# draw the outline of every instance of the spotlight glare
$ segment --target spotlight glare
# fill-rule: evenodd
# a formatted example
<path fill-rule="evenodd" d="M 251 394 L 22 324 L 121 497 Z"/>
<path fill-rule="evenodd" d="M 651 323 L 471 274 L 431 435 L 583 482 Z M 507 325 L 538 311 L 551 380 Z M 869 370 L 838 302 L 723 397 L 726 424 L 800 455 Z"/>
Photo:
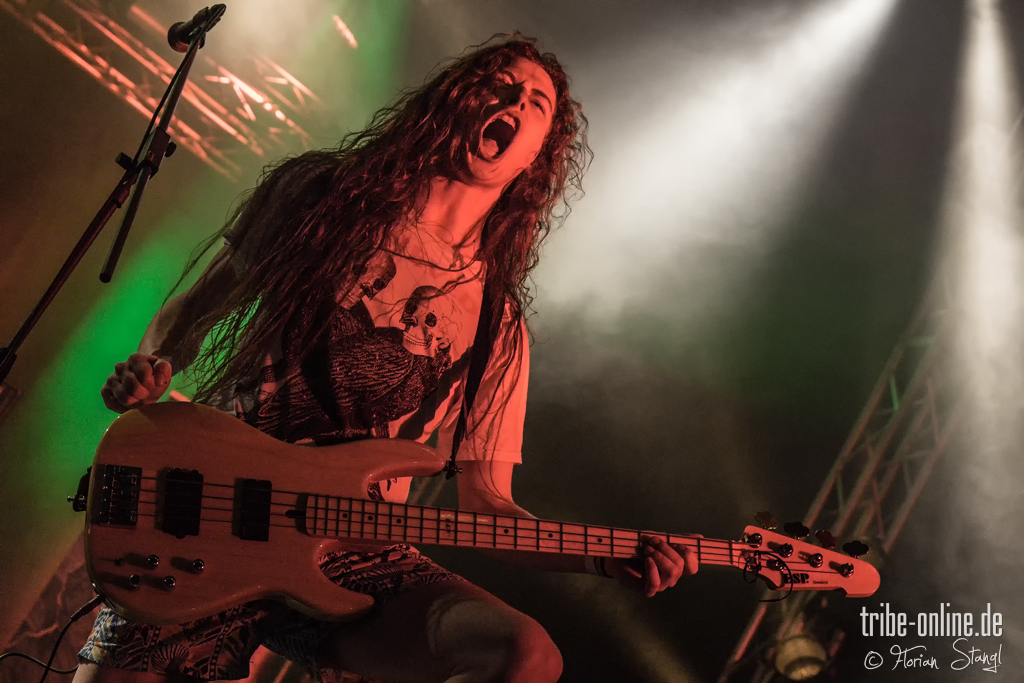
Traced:
<path fill-rule="evenodd" d="M 804 634 L 798 634 L 785 640 L 778 645 L 775 656 L 775 669 L 789 680 L 802 681 L 810 679 L 818 675 L 822 670 L 827 662 L 827 655 L 823 646 L 814 637 Z"/>
<path fill-rule="evenodd" d="M 960 85 L 961 101 L 947 190 L 945 263 L 963 320 L 958 327 L 959 356 L 975 410 L 973 427 L 991 449 L 1012 430 L 1015 388 L 1024 380 L 1024 369 L 1019 360 L 1019 350 L 1024 331 L 1021 320 L 1024 313 L 1024 244 L 1018 230 L 1021 219 L 1017 183 L 1021 170 L 1018 160 L 1023 147 L 1014 121 L 1021 106 L 998 5 L 990 0 L 972 0 L 969 6 L 968 33 Z"/>
<path fill-rule="evenodd" d="M 649 68 L 642 78 L 620 85 L 606 118 L 592 112 L 592 142 L 599 153 L 588 176 L 588 198 L 574 210 L 574 219 L 587 229 L 562 233 L 553 239 L 543 271 L 548 299 L 594 299 L 615 313 L 636 286 L 636 260 L 675 253 L 679 243 L 743 245 L 759 250 L 770 239 L 771 227 L 784 220 L 813 173 L 814 164 L 898 0 L 837 0 L 808 4 L 784 17 L 764 9 L 720 29 L 706 49 L 680 55 L 679 38 L 650 45 L 641 60 L 646 64 L 665 64 L 664 72 Z M 642 109 L 614 112 L 623 101 L 645 103 Z M 612 129 L 613 138 L 600 140 L 599 120 Z M 620 55 L 624 63 L 638 63 L 635 55 Z"/>

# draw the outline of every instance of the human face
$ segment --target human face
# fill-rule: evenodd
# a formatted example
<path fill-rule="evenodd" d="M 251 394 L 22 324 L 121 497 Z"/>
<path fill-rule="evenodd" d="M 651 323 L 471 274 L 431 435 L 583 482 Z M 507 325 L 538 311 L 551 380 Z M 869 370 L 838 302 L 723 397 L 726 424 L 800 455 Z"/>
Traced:
<path fill-rule="evenodd" d="M 484 122 L 468 161 L 468 169 L 471 183 L 489 187 L 504 187 L 532 164 L 539 153 L 550 129 L 556 104 L 556 93 L 551 78 L 541 66 L 532 61 L 520 58 L 499 75 L 504 84 L 495 92 L 493 102 L 483 110 Z"/>

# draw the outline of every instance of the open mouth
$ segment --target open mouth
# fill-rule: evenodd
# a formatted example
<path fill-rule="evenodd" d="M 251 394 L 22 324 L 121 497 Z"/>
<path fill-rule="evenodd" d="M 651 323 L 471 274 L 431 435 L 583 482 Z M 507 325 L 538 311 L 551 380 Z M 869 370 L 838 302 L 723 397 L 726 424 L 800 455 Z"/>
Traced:
<path fill-rule="evenodd" d="M 503 114 L 486 125 L 482 132 L 480 149 L 483 156 L 492 160 L 498 158 L 507 150 L 515 136 L 517 131 L 516 121 L 508 115 Z"/>

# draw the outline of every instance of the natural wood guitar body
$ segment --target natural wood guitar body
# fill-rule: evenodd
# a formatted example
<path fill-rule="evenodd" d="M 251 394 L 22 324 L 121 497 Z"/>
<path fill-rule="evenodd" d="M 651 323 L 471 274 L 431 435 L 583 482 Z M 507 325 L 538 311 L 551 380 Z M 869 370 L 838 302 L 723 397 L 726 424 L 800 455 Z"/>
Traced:
<path fill-rule="evenodd" d="M 266 542 L 243 540 L 233 532 L 239 522 L 230 502 L 238 479 L 272 480 L 274 490 L 302 492 L 319 487 L 339 496 L 363 499 L 369 483 L 399 476 L 428 476 L 443 468 L 446 459 L 429 447 L 414 442 L 381 439 L 317 448 L 282 443 L 211 407 L 186 403 L 163 403 L 132 410 L 119 417 L 103 437 L 92 469 L 86 539 L 90 575 L 99 592 L 126 618 L 152 624 L 182 623 L 261 597 L 284 600 L 312 617 L 328 620 L 354 619 L 372 608 L 373 598 L 339 588 L 321 573 L 316 562 L 325 544 L 338 545 L 337 541 L 303 534 L 294 521 L 276 514 L 294 505 L 297 497 L 274 493 L 275 519 Z M 172 468 L 201 471 L 205 480 L 204 497 L 225 499 L 202 511 L 201 534 L 179 538 L 159 530 L 159 481 L 162 474 Z M 96 506 L 104 500 L 102 466 L 127 464 L 142 468 L 137 526 L 98 523 Z M 140 577 L 141 584 L 133 587 L 130 576 Z M 227 484 L 223 490 L 211 487 L 213 483 Z M 152 556 L 158 559 L 156 568 L 147 561 Z M 173 588 L 165 584 L 167 577 L 173 577 Z"/>

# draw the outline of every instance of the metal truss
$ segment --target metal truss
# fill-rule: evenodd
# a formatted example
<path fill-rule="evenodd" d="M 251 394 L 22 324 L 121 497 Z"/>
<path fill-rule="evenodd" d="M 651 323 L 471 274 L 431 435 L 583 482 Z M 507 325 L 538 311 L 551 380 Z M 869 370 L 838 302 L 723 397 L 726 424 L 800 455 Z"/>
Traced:
<path fill-rule="evenodd" d="M 940 289 L 934 289 L 906 334 L 895 348 L 843 448 L 805 518 L 804 524 L 811 529 L 829 529 L 833 534 L 866 540 L 873 550 L 863 559 L 881 561 L 890 551 L 907 518 L 956 429 L 959 413 L 956 391 L 945 359 L 948 355 L 950 309 L 943 303 Z M 771 661 L 774 647 L 782 640 L 807 631 L 828 594 L 810 592 L 794 594 L 779 602 L 760 602 L 717 682 L 747 681 L 763 683 L 783 677 L 775 671 Z M 841 632 L 823 645 L 832 657 L 842 641 Z"/>
<path fill-rule="evenodd" d="M 250 58 L 233 71 L 200 53 L 169 129 L 174 141 L 232 180 L 237 179 L 246 165 L 297 148 L 308 149 L 312 140 L 299 123 L 310 120 L 324 106 L 316 95 L 283 68 L 267 59 Z M 149 118 L 176 69 L 159 54 L 166 29 L 138 7 L 130 7 L 124 15 L 132 20 L 145 41 L 103 12 L 100 4 L 87 0 L 0 0 L 0 6 L 134 109 Z"/>

